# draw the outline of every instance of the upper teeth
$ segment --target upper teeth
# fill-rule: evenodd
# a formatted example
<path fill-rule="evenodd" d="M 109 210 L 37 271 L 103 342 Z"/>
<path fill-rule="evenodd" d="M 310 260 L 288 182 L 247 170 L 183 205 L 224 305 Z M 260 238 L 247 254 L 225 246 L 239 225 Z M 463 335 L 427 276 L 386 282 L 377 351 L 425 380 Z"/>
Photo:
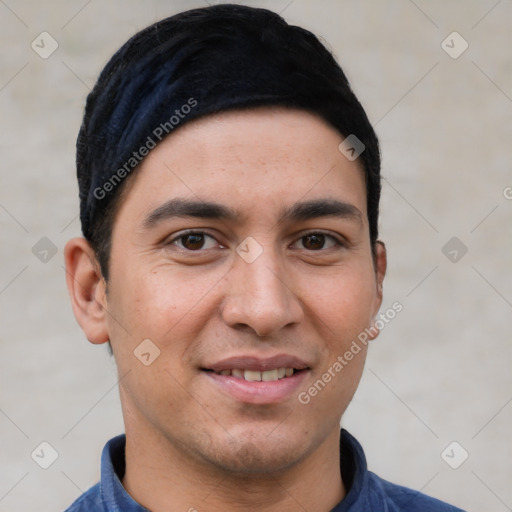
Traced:
<path fill-rule="evenodd" d="M 275 369 L 263 371 L 243 370 L 237 369 L 227 370 L 223 370 L 217 373 L 227 376 L 229 375 L 249 381 L 275 381 L 287 377 L 292 376 L 294 372 L 294 368 L 275 368 Z"/>

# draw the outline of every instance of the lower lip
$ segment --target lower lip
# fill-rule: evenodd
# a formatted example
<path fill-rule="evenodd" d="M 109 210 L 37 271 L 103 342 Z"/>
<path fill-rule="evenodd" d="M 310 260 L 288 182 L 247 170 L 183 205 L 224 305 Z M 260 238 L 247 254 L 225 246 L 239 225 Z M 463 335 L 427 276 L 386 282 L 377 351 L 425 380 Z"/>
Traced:
<path fill-rule="evenodd" d="M 282 402 L 288 399 L 292 396 L 296 396 L 297 390 L 306 378 L 310 370 L 303 370 L 293 374 L 292 376 L 274 381 L 247 381 L 243 379 L 231 376 L 226 376 L 211 372 L 202 372 L 226 393 L 233 398 L 244 403 L 261 404 L 270 404 Z"/>

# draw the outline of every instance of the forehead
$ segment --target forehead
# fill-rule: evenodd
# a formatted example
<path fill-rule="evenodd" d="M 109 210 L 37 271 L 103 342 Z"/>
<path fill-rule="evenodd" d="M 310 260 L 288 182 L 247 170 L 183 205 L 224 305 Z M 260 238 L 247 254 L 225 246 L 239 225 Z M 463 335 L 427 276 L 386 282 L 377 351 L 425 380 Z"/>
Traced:
<path fill-rule="evenodd" d="M 308 200 L 331 198 L 354 204 L 366 216 L 366 194 L 364 174 L 358 161 L 350 161 L 339 151 L 338 146 L 344 137 L 318 116 L 299 110 L 266 107 L 251 110 L 224 112 L 190 122 L 162 141 L 144 160 L 137 171 L 124 202 L 142 214 L 173 197 L 183 197 L 225 204 L 238 211 L 259 210 L 261 215 L 281 211 L 284 204 Z"/>

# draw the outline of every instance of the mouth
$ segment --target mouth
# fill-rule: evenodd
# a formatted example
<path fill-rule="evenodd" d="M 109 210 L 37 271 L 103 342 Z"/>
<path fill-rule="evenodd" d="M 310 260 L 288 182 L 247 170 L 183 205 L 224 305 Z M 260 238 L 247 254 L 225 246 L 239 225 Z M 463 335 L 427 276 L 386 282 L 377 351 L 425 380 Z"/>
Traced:
<path fill-rule="evenodd" d="M 201 368 L 202 372 L 222 393 L 239 402 L 255 404 L 273 404 L 285 401 L 295 396 L 298 388 L 305 380 L 311 369 L 305 362 L 293 356 L 282 355 L 265 358 L 249 356 L 235 356 Z"/>
<path fill-rule="evenodd" d="M 291 377 L 296 373 L 304 370 L 298 370 L 291 367 L 281 367 L 262 371 L 236 368 L 223 370 L 216 372 L 212 370 L 204 369 L 204 371 L 209 371 L 221 376 L 230 376 L 250 382 L 271 382 Z"/>

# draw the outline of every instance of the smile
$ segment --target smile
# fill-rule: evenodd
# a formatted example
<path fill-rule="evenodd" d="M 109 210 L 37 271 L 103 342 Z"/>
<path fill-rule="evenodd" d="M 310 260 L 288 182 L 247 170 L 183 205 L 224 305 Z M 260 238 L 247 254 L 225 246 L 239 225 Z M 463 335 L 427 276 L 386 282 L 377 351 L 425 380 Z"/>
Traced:
<path fill-rule="evenodd" d="M 261 381 L 268 382 L 280 380 L 292 376 L 296 370 L 293 368 L 280 367 L 280 368 L 271 369 L 263 371 L 250 370 L 246 369 L 245 370 L 236 368 L 232 369 L 226 369 L 214 373 L 224 376 L 231 376 L 251 382 Z"/>

